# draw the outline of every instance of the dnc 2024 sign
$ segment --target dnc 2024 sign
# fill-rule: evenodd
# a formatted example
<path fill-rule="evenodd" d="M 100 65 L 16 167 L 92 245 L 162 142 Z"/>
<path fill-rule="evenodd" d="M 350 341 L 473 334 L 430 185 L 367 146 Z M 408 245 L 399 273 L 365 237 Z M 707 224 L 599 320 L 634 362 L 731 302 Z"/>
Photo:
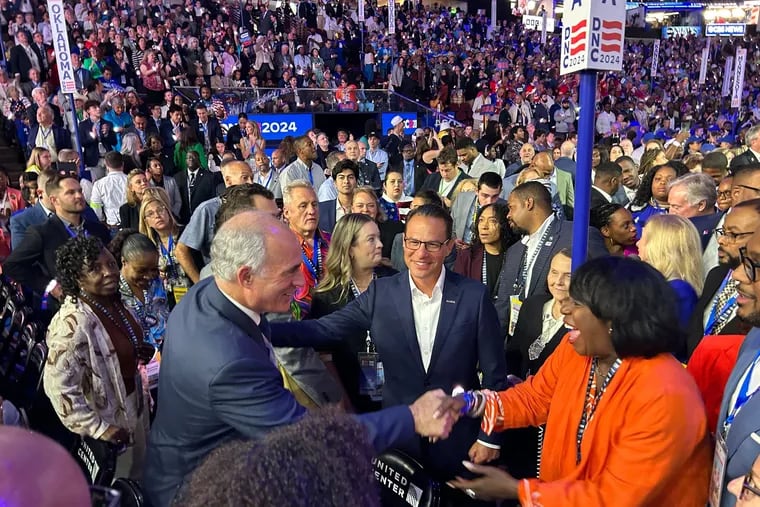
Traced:
<path fill-rule="evenodd" d="M 591 70 L 618 71 L 622 70 L 626 13 L 625 2 L 621 0 L 571 0 L 566 2 L 561 41 L 561 50 L 560 71 L 562 75 L 583 70 Z"/>

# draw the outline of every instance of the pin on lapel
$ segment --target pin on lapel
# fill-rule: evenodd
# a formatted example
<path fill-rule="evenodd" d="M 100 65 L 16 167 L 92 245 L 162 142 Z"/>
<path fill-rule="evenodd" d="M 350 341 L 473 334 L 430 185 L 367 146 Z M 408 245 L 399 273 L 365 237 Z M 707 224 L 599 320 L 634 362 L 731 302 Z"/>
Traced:
<path fill-rule="evenodd" d="M 456 301 L 452 300 L 445 300 L 446 303 L 452 304 L 456 304 Z"/>

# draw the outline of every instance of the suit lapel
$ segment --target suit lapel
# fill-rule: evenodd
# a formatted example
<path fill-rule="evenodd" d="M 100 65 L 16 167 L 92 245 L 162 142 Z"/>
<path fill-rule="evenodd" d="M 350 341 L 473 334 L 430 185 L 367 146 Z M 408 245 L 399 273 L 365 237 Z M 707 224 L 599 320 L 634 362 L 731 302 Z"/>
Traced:
<path fill-rule="evenodd" d="M 421 353 L 416 333 L 411 295 L 410 279 L 408 273 L 397 274 L 398 286 L 394 298 L 396 302 L 396 308 L 398 315 L 398 321 L 401 326 L 401 332 L 403 341 L 405 341 L 413 358 L 420 371 L 424 373 L 424 367 L 422 362 Z"/>
<path fill-rule="evenodd" d="M 451 273 L 447 271 L 445 277 L 440 311 L 439 316 L 428 373 L 433 370 L 449 335 L 449 331 L 454 323 L 460 303 L 461 297 L 460 287 Z"/>
<path fill-rule="evenodd" d="M 726 385 L 719 415 L 719 424 L 718 431 L 722 431 L 722 426 L 727 416 L 732 395 L 736 389 L 740 380 L 744 373 L 755 358 L 756 351 L 760 343 L 760 331 L 754 328 L 746 338 L 742 352 L 737 359 L 736 365 L 732 371 Z"/>

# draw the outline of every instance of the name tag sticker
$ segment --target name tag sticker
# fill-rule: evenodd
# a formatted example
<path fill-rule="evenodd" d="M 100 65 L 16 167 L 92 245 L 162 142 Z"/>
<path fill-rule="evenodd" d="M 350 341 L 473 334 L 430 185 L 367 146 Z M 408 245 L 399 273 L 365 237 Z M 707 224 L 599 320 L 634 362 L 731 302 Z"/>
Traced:
<path fill-rule="evenodd" d="M 717 436 L 709 491 L 708 502 L 711 507 L 720 507 L 722 493 L 727 461 L 727 448 L 724 438 L 719 434 Z"/>

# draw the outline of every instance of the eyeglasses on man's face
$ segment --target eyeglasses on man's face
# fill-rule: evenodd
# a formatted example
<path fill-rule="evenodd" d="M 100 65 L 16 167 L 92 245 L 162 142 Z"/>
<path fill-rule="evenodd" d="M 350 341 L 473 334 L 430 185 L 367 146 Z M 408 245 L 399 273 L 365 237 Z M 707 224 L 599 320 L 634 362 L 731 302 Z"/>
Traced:
<path fill-rule="evenodd" d="M 739 499 L 743 501 L 747 501 L 755 497 L 760 497 L 760 490 L 753 484 L 752 473 L 751 471 L 746 474 L 743 481 L 741 491 L 739 495 Z"/>
<path fill-rule="evenodd" d="M 443 242 L 437 241 L 422 241 L 413 238 L 409 238 L 405 236 L 404 239 L 404 245 L 410 250 L 415 251 L 424 245 L 426 251 L 431 253 L 440 251 L 443 246 L 449 243 L 450 239 Z"/>
<path fill-rule="evenodd" d="M 716 228 L 714 232 L 719 237 L 724 236 L 729 242 L 733 243 L 737 241 L 737 239 L 754 234 L 754 231 L 742 232 L 735 233 L 726 231 L 724 228 Z"/>
<path fill-rule="evenodd" d="M 746 247 L 742 247 L 739 249 L 740 263 L 744 269 L 746 275 L 750 282 L 755 284 L 756 280 L 757 269 L 760 268 L 760 263 L 757 263 L 751 259 L 747 255 L 747 251 Z"/>

